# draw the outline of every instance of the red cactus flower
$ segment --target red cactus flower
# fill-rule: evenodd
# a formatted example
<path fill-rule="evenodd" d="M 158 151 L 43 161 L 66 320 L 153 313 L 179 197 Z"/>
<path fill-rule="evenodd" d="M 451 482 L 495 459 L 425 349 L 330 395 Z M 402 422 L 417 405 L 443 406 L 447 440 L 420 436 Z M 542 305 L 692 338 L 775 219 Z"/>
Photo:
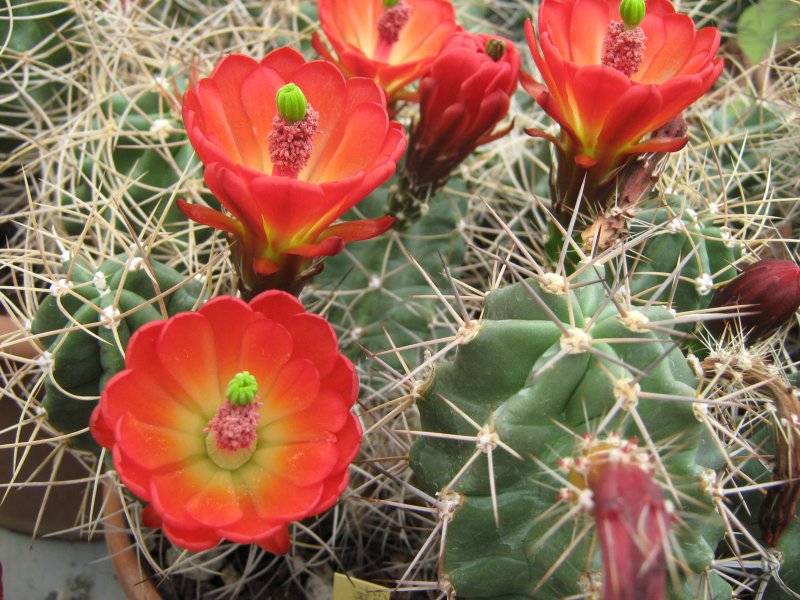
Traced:
<path fill-rule="evenodd" d="M 285 47 L 271 52 L 260 63 L 243 55 L 229 55 L 218 64 L 211 76 L 198 82 L 184 94 L 183 116 L 190 141 L 205 165 L 205 182 L 231 215 L 179 201 L 180 208 L 190 219 L 230 233 L 244 291 L 249 297 L 261 290 L 274 287 L 297 291 L 297 275 L 310 267 L 315 257 L 338 254 L 346 242 L 369 239 L 388 229 L 394 220 L 390 217 L 330 224 L 391 176 L 406 145 L 403 126 L 388 119 L 384 94 L 373 81 L 357 78 L 346 80 L 336 66 L 324 61 L 307 62 L 295 51 Z M 289 83 L 295 84 L 286 98 L 287 115 L 279 114 L 276 98 L 277 92 Z M 296 122 L 287 121 L 286 116 L 301 108 L 307 114 Z M 305 97 L 303 103 L 291 100 L 295 93 Z"/>
<path fill-rule="evenodd" d="M 446 182 L 452 170 L 480 145 L 506 135 L 510 127 L 493 134 L 494 127 L 508 112 L 510 99 L 517 87 L 520 57 L 512 42 L 501 37 L 458 33 L 450 38 L 432 64 L 430 73 L 422 79 L 420 86 L 420 119 L 412 128 L 406 161 L 401 196 L 425 198 Z"/>
<path fill-rule="evenodd" d="M 763 259 L 748 266 L 734 279 L 715 291 L 711 304 L 711 308 L 729 307 L 736 308 L 740 313 L 735 317 L 737 324 L 748 338 L 753 341 L 767 337 L 789 321 L 800 306 L 800 268 L 791 260 Z M 709 321 L 708 326 L 712 332 L 720 333 L 719 321 Z"/>
<path fill-rule="evenodd" d="M 460 28 L 455 22 L 455 10 L 449 0 L 402 0 L 398 2 L 375 0 L 318 0 L 318 13 L 323 32 L 338 56 L 337 61 L 315 32 L 312 43 L 321 56 L 337 63 L 348 76 L 361 76 L 373 78 L 382 86 L 391 101 L 398 96 L 404 87 L 423 76 L 447 39 Z"/>
<path fill-rule="evenodd" d="M 594 474 L 592 487 L 596 528 L 601 548 L 603 567 L 604 600 L 661 600 L 666 597 L 666 577 L 665 550 L 671 518 L 661 490 L 641 467 L 631 462 L 618 462 L 608 461 Z"/>
<path fill-rule="evenodd" d="M 526 38 L 545 85 L 538 84 L 526 74 L 522 78 L 523 86 L 561 127 L 561 135 L 558 139 L 538 130 L 529 130 L 528 134 L 547 138 L 558 147 L 559 167 L 555 193 L 558 213 L 569 213 L 574 208 L 581 185 L 594 210 L 602 209 L 613 189 L 613 176 L 630 156 L 638 153 L 674 151 L 684 147 L 687 138 L 649 138 L 645 137 L 672 119 L 706 92 L 717 79 L 723 68 L 722 59 L 714 58 L 720 42 L 719 32 L 711 26 L 697 31 L 689 16 L 676 13 L 669 0 L 647 0 L 646 15 L 639 25 L 630 28 L 621 21 L 618 0 L 542 0 L 538 17 L 538 45 L 530 21 L 525 24 Z"/>
<path fill-rule="evenodd" d="M 146 509 L 148 523 L 160 522 L 167 537 L 178 546 L 194 551 L 212 548 L 224 538 L 238 543 L 257 544 L 276 555 L 288 551 L 288 523 L 325 511 L 335 503 L 348 482 L 348 466 L 360 448 L 360 423 L 350 411 L 356 398 L 358 385 L 352 363 L 339 353 L 334 331 L 323 318 L 306 313 L 297 299 L 282 291 L 267 291 L 247 303 L 231 297 L 216 297 L 198 310 L 141 326 L 126 348 L 126 368 L 109 381 L 92 416 L 91 430 L 97 441 L 110 450 L 121 481 L 135 494 L 151 504 Z"/>

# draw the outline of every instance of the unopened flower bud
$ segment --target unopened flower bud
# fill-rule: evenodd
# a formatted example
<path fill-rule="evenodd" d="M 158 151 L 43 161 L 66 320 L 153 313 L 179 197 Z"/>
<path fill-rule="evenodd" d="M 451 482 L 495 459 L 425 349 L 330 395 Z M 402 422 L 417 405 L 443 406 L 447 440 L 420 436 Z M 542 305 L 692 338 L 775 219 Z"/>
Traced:
<path fill-rule="evenodd" d="M 301 89 L 293 83 L 289 83 L 279 89 L 276 96 L 276 102 L 279 115 L 286 121 L 291 124 L 295 123 L 301 120 L 306 116 L 307 108 L 307 101 Z"/>
<path fill-rule="evenodd" d="M 487 43 L 485 48 L 486 54 L 496 62 L 504 56 L 506 50 L 506 46 L 504 41 L 495 39 L 489 39 Z"/>
<path fill-rule="evenodd" d="M 619 9 L 620 15 L 624 23 L 626 28 L 631 29 L 638 26 L 641 23 L 645 16 L 646 10 L 646 5 L 645 0 L 621 0 Z"/>
<path fill-rule="evenodd" d="M 752 340 L 757 340 L 768 336 L 790 320 L 800 305 L 800 268 L 791 260 L 763 259 L 745 268 L 738 276 L 715 292 L 711 304 L 711 308 L 730 307 L 739 307 L 740 314 L 735 317 L 740 324 L 743 332 Z M 717 328 L 712 320 L 708 325 L 713 332 Z"/>
<path fill-rule="evenodd" d="M 233 376 L 228 385 L 226 391 L 226 396 L 232 405 L 243 405 L 248 404 L 253 401 L 258 392 L 258 383 L 255 377 L 247 371 L 242 371 Z"/>

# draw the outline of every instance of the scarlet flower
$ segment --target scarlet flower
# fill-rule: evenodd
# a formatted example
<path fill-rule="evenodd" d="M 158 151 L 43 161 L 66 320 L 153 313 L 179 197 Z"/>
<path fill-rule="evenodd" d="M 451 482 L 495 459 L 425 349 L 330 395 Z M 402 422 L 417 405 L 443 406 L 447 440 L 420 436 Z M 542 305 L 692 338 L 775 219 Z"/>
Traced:
<path fill-rule="evenodd" d="M 792 318 L 800 305 L 800 268 L 791 260 L 763 259 L 748 266 L 735 278 L 714 292 L 710 308 L 729 307 L 736 308 L 740 313 L 735 317 L 745 335 L 753 341 L 769 336 Z M 715 333 L 719 333 L 719 325 L 712 321 L 707 325 Z"/>
<path fill-rule="evenodd" d="M 218 64 L 209 78 L 202 79 L 186 92 L 183 103 L 183 116 L 189 138 L 205 166 L 204 180 L 231 216 L 200 206 L 179 201 L 179 206 L 187 217 L 230 234 L 244 292 L 250 296 L 270 286 L 297 291 L 297 275 L 311 266 L 315 257 L 336 255 L 346 242 L 369 239 L 387 230 L 394 220 L 390 217 L 330 224 L 394 174 L 396 164 L 406 147 L 403 126 L 388 119 L 384 94 L 374 82 L 359 78 L 346 80 L 336 66 L 324 61 L 306 62 L 298 52 L 285 47 L 269 53 L 260 63 L 243 55 L 229 55 Z M 295 84 L 307 99 L 308 115 L 301 121 L 290 123 L 277 114 L 276 93 L 289 82 Z"/>
<path fill-rule="evenodd" d="M 329 60 L 337 63 L 348 76 L 361 76 L 373 78 L 382 86 L 390 100 L 396 99 L 404 87 L 422 77 L 450 35 L 461 29 L 455 22 L 455 9 L 449 0 L 402 0 L 392 6 L 384 7 L 382 0 L 318 0 L 318 15 L 324 34 L 338 56 L 338 61 L 315 33 L 311 42 L 319 54 Z"/>
<path fill-rule="evenodd" d="M 542 0 L 538 17 L 538 45 L 530 21 L 525 24 L 526 39 L 545 85 L 537 84 L 530 76 L 522 75 L 522 84 L 548 114 L 561 125 L 561 137 L 556 138 L 538 130 L 528 130 L 529 134 L 550 139 L 558 148 L 559 168 L 555 191 L 558 212 L 570 212 L 576 203 L 578 190 L 582 187 L 594 210 L 602 209 L 613 189 L 613 177 L 630 156 L 641 153 L 674 151 L 683 147 L 688 139 L 681 137 L 645 137 L 672 119 L 706 92 L 718 78 L 723 68 L 722 58 L 713 58 L 720 44 L 720 33 L 711 26 L 697 31 L 689 16 L 676 13 L 669 0 L 647 0 L 647 12 L 639 26 L 629 30 L 621 21 L 618 0 Z M 604 187 L 605 197 L 592 198 L 597 189 Z"/>
<path fill-rule="evenodd" d="M 238 543 L 255 544 L 276 555 L 286 552 L 289 546 L 288 523 L 325 511 L 335 503 L 349 481 L 348 466 L 358 452 L 362 433 L 358 420 L 350 411 L 357 397 L 358 385 L 352 363 L 339 353 L 336 337 L 330 325 L 321 317 L 305 313 L 301 304 L 288 293 L 274 290 L 260 294 L 249 303 L 230 297 L 215 297 L 196 312 L 181 313 L 167 320 L 148 323 L 135 332 L 126 350 L 126 368 L 109 381 L 91 418 L 91 432 L 99 443 L 110 450 L 121 481 L 135 494 L 150 504 L 144 512 L 149 523 L 160 521 L 166 536 L 178 546 L 194 551 L 212 548 L 224 538 Z"/>
<path fill-rule="evenodd" d="M 422 79 L 419 90 L 420 102 L 420 119 L 412 128 L 404 175 L 402 196 L 424 199 L 446 182 L 452 170 L 479 146 L 506 134 L 510 127 L 493 134 L 494 127 L 508 112 L 511 97 L 516 90 L 519 71 L 520 57 L 512 42 L 501 37 L 460 32 L 452 36 L 432 63 L 430 73 Z"/>

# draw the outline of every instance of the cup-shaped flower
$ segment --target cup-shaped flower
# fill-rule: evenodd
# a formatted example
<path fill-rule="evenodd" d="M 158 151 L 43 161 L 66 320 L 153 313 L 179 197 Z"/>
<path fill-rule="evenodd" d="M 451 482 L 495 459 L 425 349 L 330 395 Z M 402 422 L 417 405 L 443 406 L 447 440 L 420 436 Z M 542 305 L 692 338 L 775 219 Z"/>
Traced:
<path fill-rule="evenodd" d="M 312 43 L 321 56 L 338 63 L 347 76 L 361 76 L 373 78 L 382 86 L 390 100 L 396 98 L 406 86 L 423 76 L 447 39 L 460 28 L 455 21 L 455 10 L 450 0 L 401 0 L 395 3 L 388 3 L 381 0 L 318 0 L 318 13 L 323 32 L 339 58 L 337 60 L 315 33 Z"/>
<path fill-rule="evenodd" d="M 179 313 L 168 320 L 148 323 L 135 332 L 126 350 L 126 368 L 109 381 L 92 416 L 91 431 L 99 443 L 110 450 L 121 481 L 136 495 L 150 504 L 145 509 L 148 524 L 160 524 L 169 540 L 182 548 L 197 551 L 213 547 L 223 539 L 257 545 L 278 555 L 289 547 L 288 523 L 325 511 L 335 503 L 348 482 L 348 467 L 360 447 L 361 427 L 351 410 L 359 388 L 352 363 L 340 354 L 332 327 L 321 317 L 304 312 L 302 305 L 290 294 L 275 290 L 261 293 L 249 303 L 225 295 L 211 300 L 196 312 Z"/>
<path fill-rule="evenodd" d="M 510 127 L 494 133 L 495 126 L 507 115 L 511 97 L 516 90 L 519 73 L 520 57 L 512 42 L 501 37 L 460 32 L 450 37 L 432 64 L 429 74 L 422 79 L 419 90 L 420 117 L 412 127 L 399 198 L 406 200 L 423 201 L 447 181 L 452 170 L 480 145 L 505 135 Z"/>
<path fill-rule="evenodd" d="M 205 166 L 204 178 L 210 190 L 231 214 L 227 215 L 202 206 L 179 202 L 180 209 L 191 219 L 229 233 L 243 291 L 249 297 L 266 288 L 297 290 L 297 275 L 310 267 L 316 257 L 338 254 L 346 242 L 368 239 L 385 231 L 393 222 L 391 217 L 331 224 L 392 175 L 406 146 L 403 126 L 388 119 L 384 94 L 373 81 L 361 78 L 346 80 L 337 67 L 326 61 L 307 62 L 295 51 L 286 47 L 273 51 L 259 62 L 243 55 L 229 55 L 218 64 L 210 77 L 200 80 L 184 94 L 183 116 L 189 138 Z M 292 123 L 279 114 L 276 98 L 279 90 L 292 83 L 291 92 L 304 94 L 306 117 Z M 303 103 L 292 102 L 290 113 Z"/>
<path fill-rule="evenodd" d="M 668 122 L 700 97 L 713 85 L 723 69 L 722 59 L 714 57 L 720 42 L 720 33 L 713 26 L 697 30 L 689 16 L 676 13 L 669 0 L 646 0 L 646 14 L 637 27 L 628 28 L 621 19 L 618 0 L 542 0 L 538 16 L 538 44 L 530 21 L 525 24 L 526 39 L 545 85 L 538 84 L 529 76 L 523 75 L 522 84 L 548 114 L 561 125 L 561 137 L 556 138 L 538 130 L 527 130 L 531 135 L 546 137 L 558 147 L 559 167 L 556 194 L 557 209 L 568 212 L 575 206 L 580 186 L 590 201 L 596 189 L 612 182 L 615 173 L 631 155 L 647 152 L 676 151 L 687 143 L 684 137 L 648 138 L 649 134 Z M 594 209 L 602 208 L 607 197 L 597 201 Z"/>
<path fill-rule="evenodd" d="M 735 320 L 737 332 L 741 327 L 741 332 L 752 341 L 764 338 L 773 333 L 790 320 L 800 306 L 800 267 L 791 260 L 763 259 L 748 266 L 735 278 L 715 291 L 710 308 L 730 307 L 736 309 L 737 314 L 726 322 Z M 719 321 L 709 321 L 708 328 L 715 333 L 720 333 Z"/>

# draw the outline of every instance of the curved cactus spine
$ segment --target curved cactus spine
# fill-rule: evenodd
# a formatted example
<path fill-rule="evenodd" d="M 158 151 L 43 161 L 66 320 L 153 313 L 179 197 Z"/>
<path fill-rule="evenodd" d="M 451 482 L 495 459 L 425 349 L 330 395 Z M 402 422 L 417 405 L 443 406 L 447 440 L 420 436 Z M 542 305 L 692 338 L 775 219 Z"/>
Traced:
<path fill-rule="evenodd" d="M 482 320 L 474 324 L 476 334 L 460 346 L 453 361 L 437 367 L 433 383 L 418 403 L 423 431 L 411 451 L 412 467 L 427 489 L 461 498 L 447 526 L 442 577 L 460 598 L 556 598 L 580 593 L 579 582 L 598 578 L 599 558 L 593 539 L 590 504 L 564 502 L 571 494 L 559 495 L 558 488 L 579 491 L 569 480 L 569 470 L 577 463 L 574 448 L 583 433 L 593 440 L 602 435 L 641 439 L 653 462 L 654 476 L 690 527 L 673 525 L 670 534 L 682 583 L 671 591 L 673 597 L 693 597 L 703 584 L 718 590 L 730 589 L 709 570 L 723 527 L 706 493 L 704 456 L 697 449 L 705 444 L 704 428 L 692 411 L 697 381 L 672 338 L 672 315 L 662 306 L 636 310 L 619 302 L 604 284 L 605 274 L 598 266 L 584 263 L 570 280 L 555 274 L 523 281 L 487 294 Z M 556 472 L 558 462 L 570 466 L 562 476 Z"/>
<path fill-rule="evenodd" d="M 124 367 L 124 349 L 133 333 L 145 323 L 195 308 L 200 301 L 203 286 L 195 280 L 187 280 L 174 269 L 155 260 L 122 254 L 106 260 L 96 269 L 80 258 L 64 261 L 65 277 L 55 282 L 34 316 L 31 329 L 47 347 L 44 357 L 50 368 L 42 404 L 47 412 L 49 422 L 57 430 L 71 434 L 87 428 L 90 414 L 107 380 Z M 76 446 L 93 449 L 97 447 L 87 433 L 74 438 Z"/>

